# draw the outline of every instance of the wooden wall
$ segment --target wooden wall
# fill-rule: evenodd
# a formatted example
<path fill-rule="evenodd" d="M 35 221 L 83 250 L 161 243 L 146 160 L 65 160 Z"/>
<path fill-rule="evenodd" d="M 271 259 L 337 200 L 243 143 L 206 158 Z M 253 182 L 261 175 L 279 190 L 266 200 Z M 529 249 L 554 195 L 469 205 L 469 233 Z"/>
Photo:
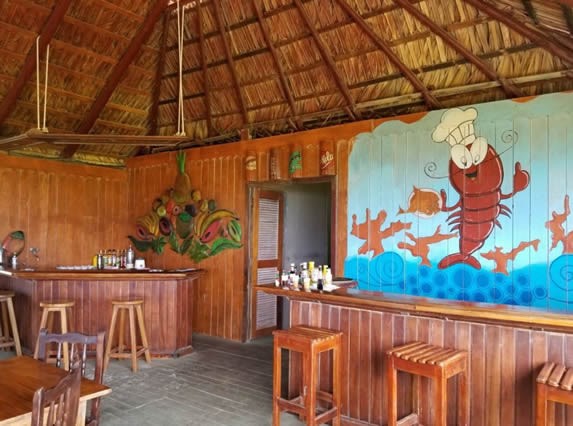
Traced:
<path fill-rule="evenodd" d="M 343 416 L 369 424 L 382 425 L 387 423 L 386 381 L 384 375 L 384 352 L 392 347 L 417 340 L 422 340 L 429 343 L 467 350 L 469 354 L 470 417 L 472 426 L 502 426 L 511 425 L 528 426 L 534 424 L 534 378 L 545 361 L 563 363 L 573 358 L 573 336 L 569 334 L 531 330 L 513 327 L 372 311 L 348 308 L 319 303 L 291 301 L 291 325 L 309 325 L 343 331 L 343 377 L 342 384 Z M 407 415 L 410 401 L 409 376 L 399 373 L 399 415 Z M 558 406 L 556 410 L 556 426 L 573 425 L 573 407 Z M 449 397 L 448 424 L 455 424 L 456 402 L 456 383 L 454 378 L 448 385 Z M 422 398 L 421 424 L 434 424 L 432 407 L 429 399 Z M 321 362 L 322 375 L 326 376 L 328 359 L 324 356 Z M 422 383 L 426 391 L 431 390 L 431 386 L 425 378 Z M 325 379 L 321 385 L 328 389 L 329 382 Z M 296 391 L 295 380 L 290 383 Z"/>
<path fill-rule="evenodd" d="M 194 311 L 194 331 L 210 335 L 237 340 L 247 339 L 248 315 L 247 309 L 249 293 L 248 278 L 249 195 L 248 182 L 272 182 L 272 157 L 278 153 L 283 161 L 279 175 L 275 180 L 286 181 L 319 177 L 319 154 L 321 141 L 331 140 L 336 153 L 335 206 L 345 205 L 346 171 L 346 161 L 353 136 L 362 131 L 370 131 L 373 127 L 372 120 L 352 124 L 287 135 L 217 146 L 196 148 L 187 150 L 186 170 L 190 177 L 192 188 L 201 190 L 202 198 L 212 198 L 216 200 L 218 208 L 226 208 L 238 213 L 243 231 L 243 249 L 229 250 L 195 264 L 187 257 L 176 254 L 167 247 L 161 256 L 151 252 L 143 253 L 149 265 L 160 268 L 175 268 L 197 266 L 208 271 L 197 283 Z M 175 152 L 133 158 L 128 162 L 129 200 L 129 232 L 135 233 L 135 218 L 149 212 L 154 199 L 174 184 L 177 172 Z M 346 250 L 346 232 L 337 232 L 333 237 L 334 262 L 341 272 Z M 292 177 L 284 163 L 293 149 L 301 149 L 303 169 Z M 247 173 L 246 162 L 248 157 L 256 157 L 256 169 Z M 341 214 L 332 213 L 336 221 L 346 222 L 345 211 L 335 210 Z"/>
<path fill-rule="evenodd" d="M 83 265 L 90 264 L 93 256 L 99 249 L 127 247 L 128 241 L 125 236 L 128 200 L 127 195 L 127 175 L 125 171 L 99 167 L 84 166 L 53 161 L 9 156 L 0 154 L 0 238 L 4 238 L 9 232 L 20 229 L 24 231 L 26 236 L 26 247 L 19 259 L 21 264 L 27 263 L 35 267 L 34 257 L 29 254 L 29 247 L 39 247 L 40 266 L 51 267 L 58 265 Z"/>

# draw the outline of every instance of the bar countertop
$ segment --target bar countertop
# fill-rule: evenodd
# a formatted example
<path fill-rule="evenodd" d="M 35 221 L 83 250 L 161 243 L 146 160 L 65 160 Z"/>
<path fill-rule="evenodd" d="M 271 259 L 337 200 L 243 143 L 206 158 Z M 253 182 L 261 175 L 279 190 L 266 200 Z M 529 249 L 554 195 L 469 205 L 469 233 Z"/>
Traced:
<path fill-rule="evenodd" d="M 162 280 L 166 279 L 175 280 L 184 279 L 190 276 L 202 273 L 205 270 L 192 268 L 180 269 L 170 269 L 166 270 L 158 269 L 105 269 L 101 270 L 95 269 L 48 269 L 40 270 L 0 268 L 0 275 L 8 276 L 19 279 L 34 280 L 88 280 L 93 281 L 116 280 Z"/>
<path fill-rule="evenodd" d="M 397 312 L 410 315 L 427 316 L 448 319 L 458 319 L 476 322 L 500 324 L 509 325 L 533 329 L 573 332 L 573 313 L 552 311 L 520 306 L 459 301 L 429 298 L 391 293 L 368 291 L 351 288 L 340 288 L 330 292 L 321 292 L 313 291 L 309 292 L 283 289 L 269 284 L 256 286 L 256 288 L 270 294 L 287 297 L 296 300 L 315 302 L 368 310 Z"/>

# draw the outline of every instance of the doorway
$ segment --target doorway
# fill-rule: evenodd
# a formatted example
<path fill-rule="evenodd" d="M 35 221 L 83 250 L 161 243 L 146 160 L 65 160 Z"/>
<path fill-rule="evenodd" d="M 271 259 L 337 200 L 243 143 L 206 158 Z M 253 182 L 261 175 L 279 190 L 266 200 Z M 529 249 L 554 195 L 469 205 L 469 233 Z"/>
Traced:
<path fill-rule="evenodd" d="M 267 183 L 255 184 L 250 187 L 250 196 L 251 202 L 250 215 L 251 223 L 249 235 L 250 248 L 249 255 L 249 331 L 249 340 L 268 335 L 278 328 L 288 328 L 290 323 L 288 299 L 267 294 L 254 289 L 255 284 L 272 284 L 279 273 L 283 270 L 287 270 L 293 262 L 298 269 L 301 262 L 314 261 L 316 265 L 330 264 L 331 255 L 331 225 L 333 221 L 331 203 L 332 180 L 318 181 L 314 180 L 283 183 Z"/>

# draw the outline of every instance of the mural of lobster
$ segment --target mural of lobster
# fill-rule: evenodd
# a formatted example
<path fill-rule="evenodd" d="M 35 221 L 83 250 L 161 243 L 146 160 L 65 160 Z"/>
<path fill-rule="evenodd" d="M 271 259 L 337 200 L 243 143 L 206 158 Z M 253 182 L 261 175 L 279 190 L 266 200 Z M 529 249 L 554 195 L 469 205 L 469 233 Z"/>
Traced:
<path fill-rule="evenodd" d="M 447 219 L 452 231 L 459 231 L 459 252 L 447 255 L 439 262 L 438 267 L 442 269 L 460 263 L 469 265 L 477 269 L 481 269 L 481 264 L 473 254 L 483 246 L 496 225 L 501 228 L 498 217 L 502 215 L 510 216 L 511 210 L 500 202 L 508 199 L 528 187 L 530 177 L 527 171 L 522 170 L 520 162 L 516 162 L 513 180 L 513 191 L 507 194 L 502 194 L 501 187 L 504 177 L 502 161 L 495 149 L 482 137 L 475 137 L 473 121 L 477 118 L 477 112 L 473 107 L 465 110 L 454 108 L 444 112 L 440 123 L 431 136 L 435 142 L 447 141 L 451 147 L 451 157 L 449 165 L 449 179 L 452 186 L 459 195 L 459 201 L 448 208 L 445 190 L 441 190 L 442 212 L 453 212 Z"/>

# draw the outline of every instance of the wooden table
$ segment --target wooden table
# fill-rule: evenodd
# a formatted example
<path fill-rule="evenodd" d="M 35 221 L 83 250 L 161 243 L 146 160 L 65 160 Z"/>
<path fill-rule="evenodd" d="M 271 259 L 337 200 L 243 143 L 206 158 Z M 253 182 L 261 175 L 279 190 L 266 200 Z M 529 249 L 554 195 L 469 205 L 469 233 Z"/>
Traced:
<path fill-rule="evenodd" d="M 32 404 L 34 392 L 41 387 L 51 388 L 68 372 L 54 366 L 26 356 L 19 356 L 0 361 L 0 425 L 27 425 L 31 424 Z M 80 401 L 76 425 L 84 425 L 85 421 L 87 401 L 111 393 L 111 388 L 82 377 L 80 393 Z"/>

